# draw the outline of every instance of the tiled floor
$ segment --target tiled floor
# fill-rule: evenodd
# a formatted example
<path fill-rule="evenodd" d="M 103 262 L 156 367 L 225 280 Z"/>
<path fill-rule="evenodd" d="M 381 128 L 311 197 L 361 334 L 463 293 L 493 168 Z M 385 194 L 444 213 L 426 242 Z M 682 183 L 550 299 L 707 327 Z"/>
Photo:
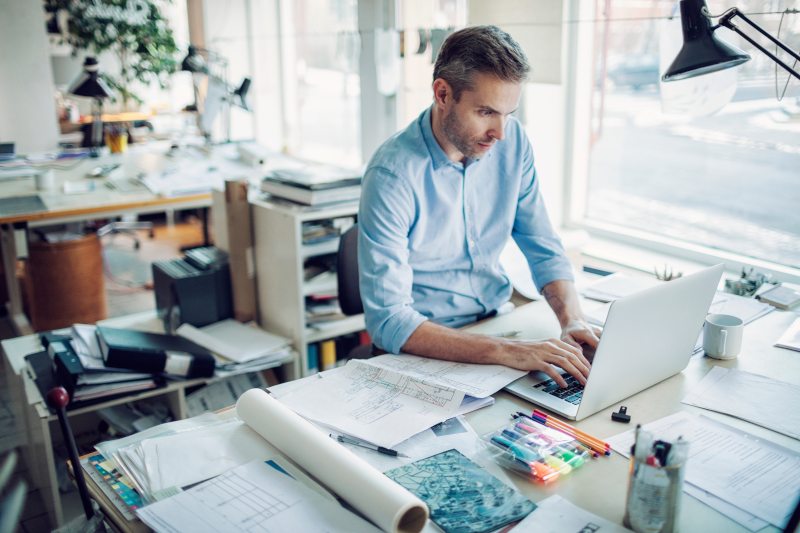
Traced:
<path fill-rule="evenodd" d="M 107 266 L 113 276 L 113 280 L 106 279 L 108 316 L 113 317 L 154 309 L 155 303 L 152 289 L 140 287 L 150 280 L 150 266 L 153 261 L 179 257 L 181 246 L 196 245 L 202 243 L 202 229 L 197 221 L 172 226 L 156 226 L 154 239 L 149 239 L 146 232 L 140 232 L 140 250 L 134 250 L 132 237 L 121 235 L 104 238 L 104 252 Z M 10 485 L 24 479 L 30 489 L 15 533 L 49 533 L 55 527 L 48 519 L 39 490 L 33 488 L 27 467 L 20 458 Z M 0 363 L 0 458 L 4 458 L 7 453 L 21 445 L 24 439 L 19 423 L 13 416 L 15 409 L 9 394 L 4 366 Z M 77 491 L 61 495 L 66 519 L 75 518 L 83 512 Z M 6 339 L 14 336 L 8 320 L 2 316 L 0 320 L 0 339 Z"/>

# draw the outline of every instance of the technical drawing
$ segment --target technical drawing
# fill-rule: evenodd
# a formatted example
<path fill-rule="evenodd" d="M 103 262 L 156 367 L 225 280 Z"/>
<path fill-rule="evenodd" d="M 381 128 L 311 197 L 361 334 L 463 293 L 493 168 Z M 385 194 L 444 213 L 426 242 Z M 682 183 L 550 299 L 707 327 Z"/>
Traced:
<path fill-rule="evenodd" d="M 387 472 L 387 476 L 423 500 L 430 508 L 431 520 L 448 533 L 477 533 L 494 531 L 523 518 L 533 511 L 536 506 L 456 450 L 450 450 Z"/>
<path fill-rule="evenodd" d="M 290 508 L 295 502 L 285 503 L 239 476 L 233 470 L 217 477 L 207 484 L 187 493 L 200 502 L 237 526 L 237 530 L 252 533 L 260 533 L 268 530 L 266 526 L 266 521 L 277 514 Z"/>

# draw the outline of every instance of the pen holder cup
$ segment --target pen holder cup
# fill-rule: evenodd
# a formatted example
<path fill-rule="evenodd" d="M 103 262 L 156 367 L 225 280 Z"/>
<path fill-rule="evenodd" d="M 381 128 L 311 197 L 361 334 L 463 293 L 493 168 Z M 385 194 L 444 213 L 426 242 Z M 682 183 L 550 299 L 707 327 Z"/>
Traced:
<path fill-rule="evenodd" d="M 638 533 L 677 533 L 679 529 L 679 523 L 685 468 L 685 462 L 678 465 L 662 467 L 653 466 L 639 461 L 632 457 L 631 462 L 625 515 L 623 521 L 624 526 Z"/>

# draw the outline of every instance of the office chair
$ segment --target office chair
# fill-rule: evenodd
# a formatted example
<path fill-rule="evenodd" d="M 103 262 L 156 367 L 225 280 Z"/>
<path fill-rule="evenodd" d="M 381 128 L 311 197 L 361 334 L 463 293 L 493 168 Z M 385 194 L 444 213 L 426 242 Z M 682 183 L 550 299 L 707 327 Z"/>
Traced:
<path fill-rule="evenodd" d="M 356 224 L 345 232 L 340 238 L 337 262 L 337 278 L 339 303 L 342 311 L 345 315 L 350 316 L 363 313 L 363 305 L 360 294 L 358 260 L 357 248 L 358 244 L 358 225 Z M 366 359 L 372 357 L 372 347 L 370 343 L 356 347 L 348 353 L 348 359 Z"/>
<path fill-rule="evenodd" d="M 12 533 L 18 529 L 19 518 L 22 512 L 24 503 L 26 496 L 27 486 L 24 481 L 19 481 L 12 486 L 11 479 L 17 460 L 17 454 L 14 450 L 7 455 L 0 468 L 0 492 L 3 496 L 0 500 L 0 533 Z"/>

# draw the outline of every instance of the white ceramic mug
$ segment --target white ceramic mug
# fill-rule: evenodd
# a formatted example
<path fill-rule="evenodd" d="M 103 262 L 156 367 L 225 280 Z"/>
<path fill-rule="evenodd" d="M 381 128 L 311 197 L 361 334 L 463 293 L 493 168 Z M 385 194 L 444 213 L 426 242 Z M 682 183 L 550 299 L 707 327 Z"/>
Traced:
<path fill-rule="evenodd" d="M 704 328 L 703 348 L 706 355 L 713 358 L 720 359 L 732 359 L 737 357 L 741 350 L 743 331 L 743 321 L 735 316 L 722 314 L 711 314 L 707 316 Z"/>

